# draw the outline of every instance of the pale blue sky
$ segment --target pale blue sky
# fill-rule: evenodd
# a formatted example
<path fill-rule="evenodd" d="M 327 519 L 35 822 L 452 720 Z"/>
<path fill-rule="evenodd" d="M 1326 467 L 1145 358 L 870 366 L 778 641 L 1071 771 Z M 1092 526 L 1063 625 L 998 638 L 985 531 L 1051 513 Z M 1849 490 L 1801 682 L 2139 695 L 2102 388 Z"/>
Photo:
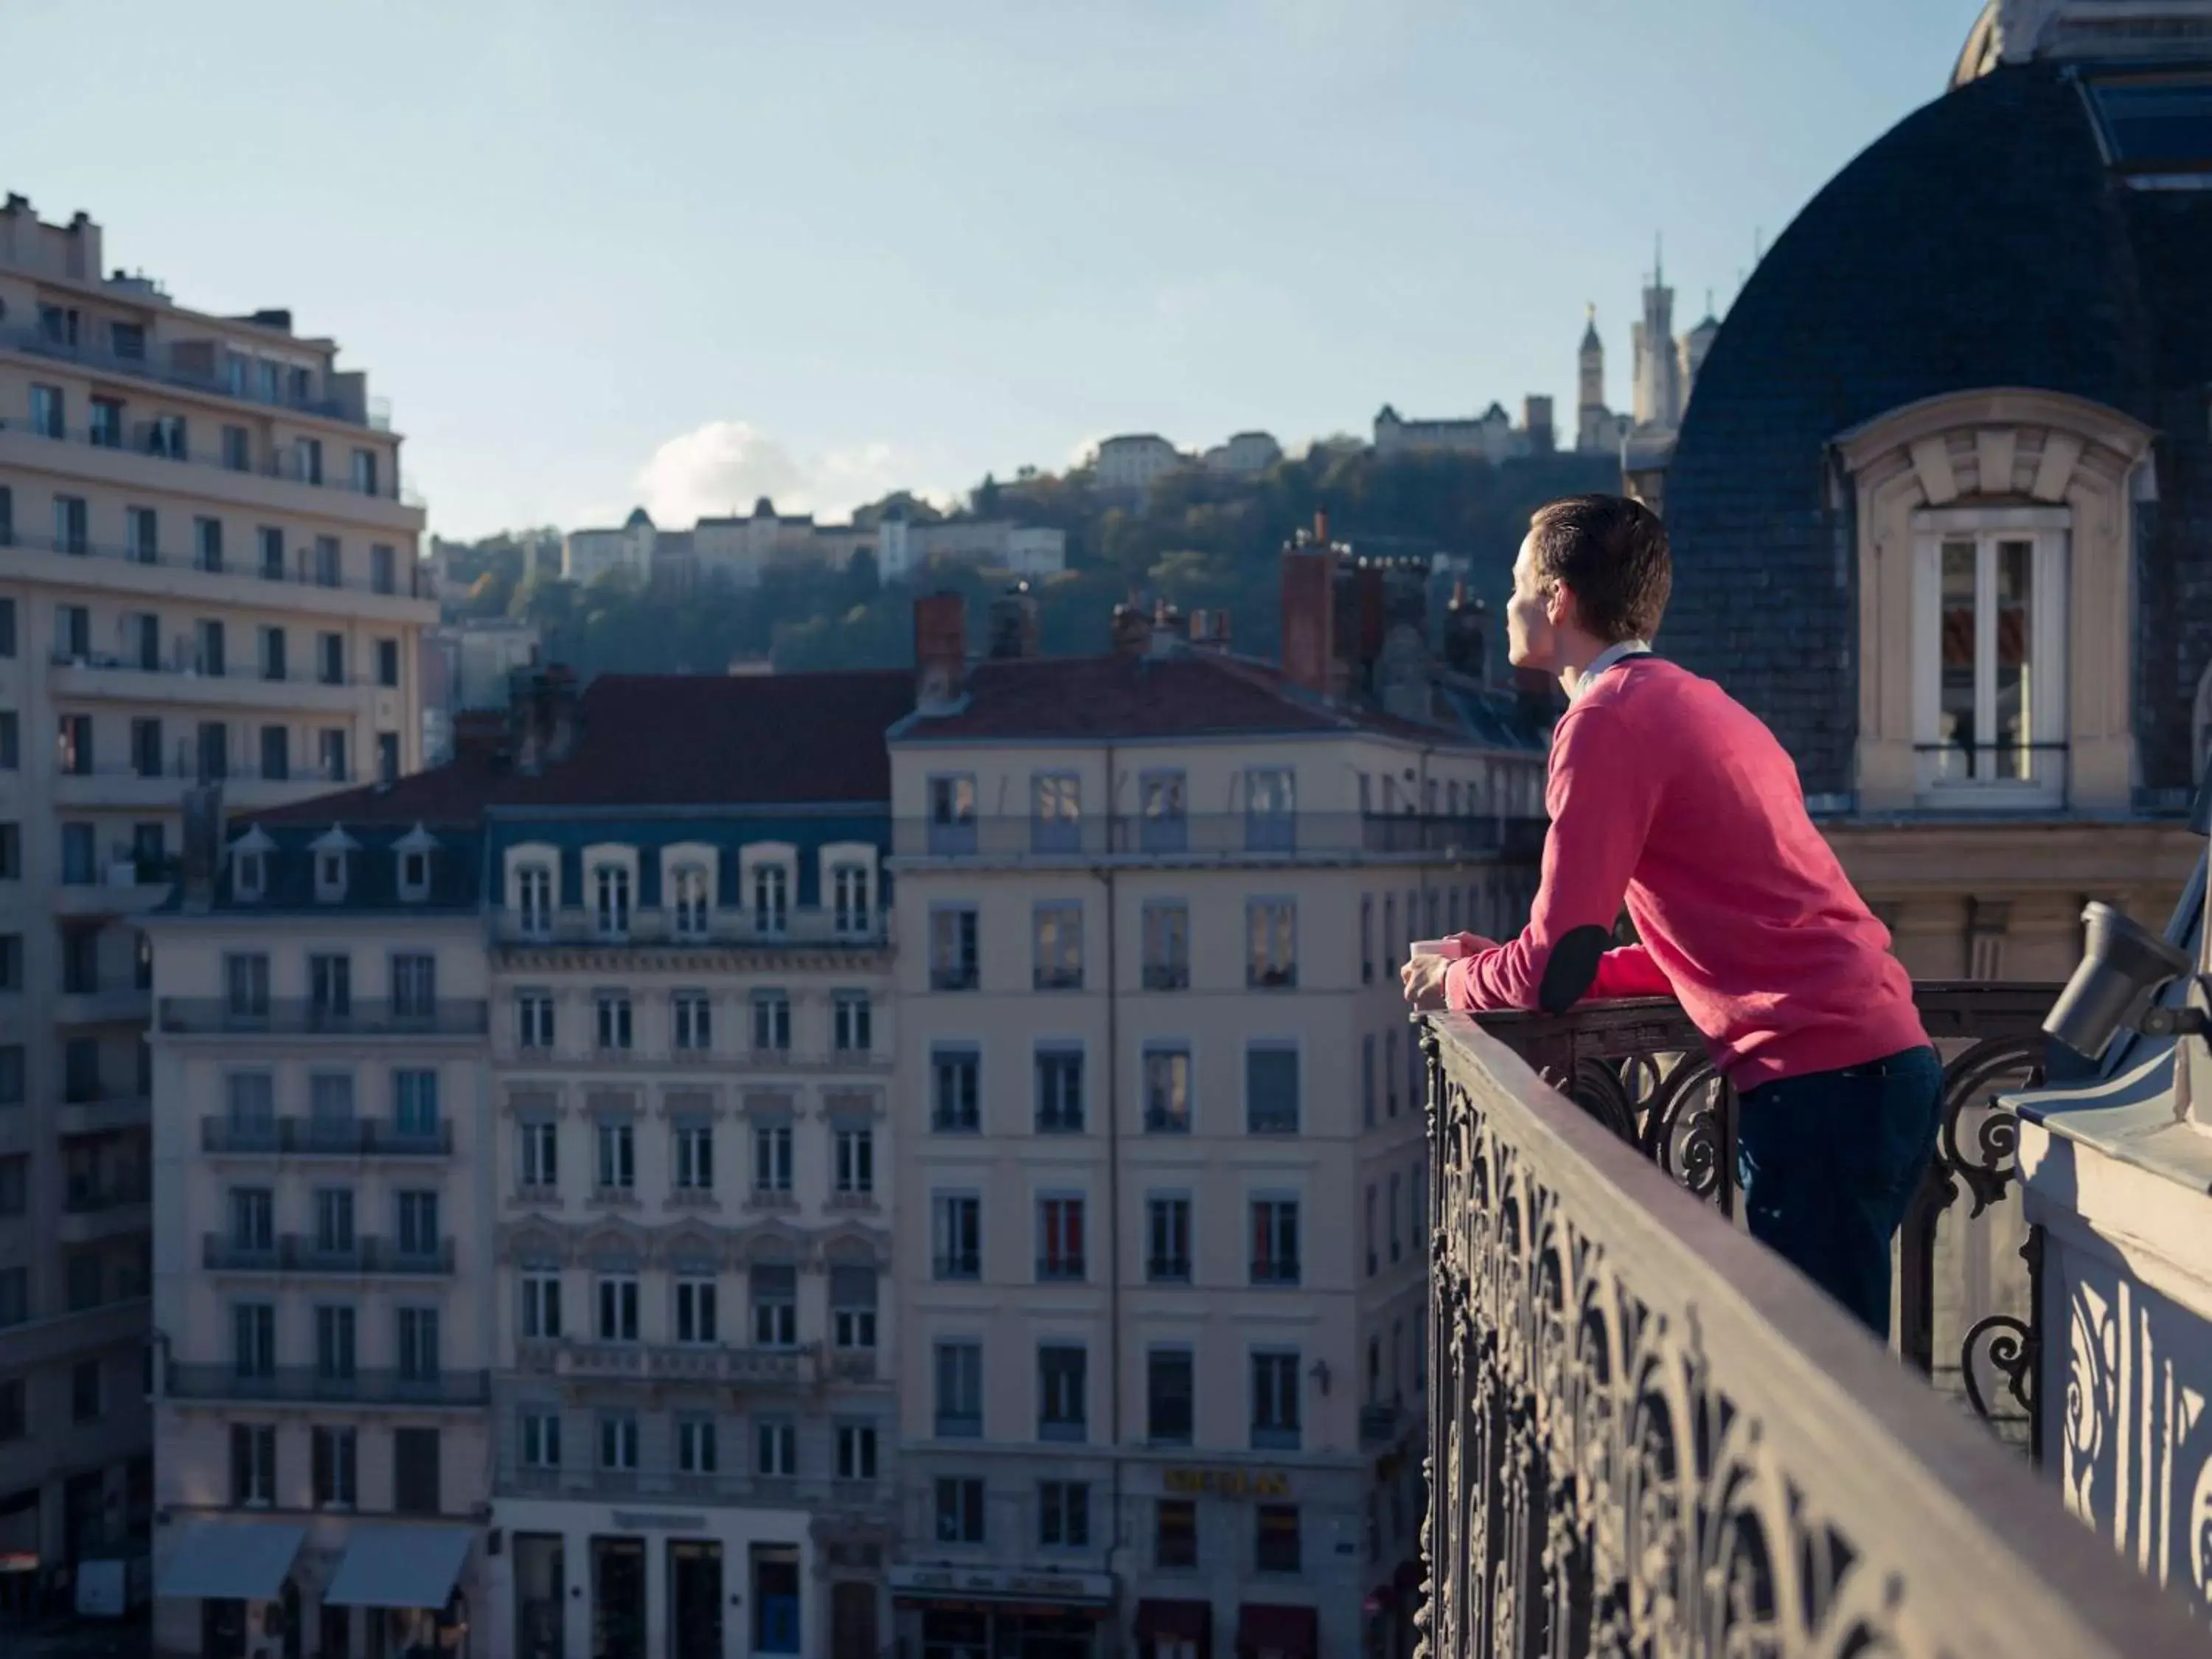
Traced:
<path fill-rule="evenodd" d="M 592 520 L 647 499 L 667 522 L 773 489 L 781 502 L 837 511 L 896 483 L 950 490 L 1028 462 L 1054 467 L 1103 434 L 1152 428 L 1189 447 L 1259 426 L 1285 441 L 1366 425 L 1385 400 L 1408 416 L 1462 414 L 1543 391 L 1569 408 L 1584 301 L 1598 304 L 1613 404 L 1627 402 L 1627 331 L 1657 229 L 1685 328 L 1827 178 L 1904 113 L 1938 94 L 1979 0 L 0 0 L 0 58 L 11 66 L 0 180 L 55 219 L 82 206 L 106 227 L 109 263 L 145 267 L 185 303 L 222 311 L 285 304 L 304 331 L 333 333 L 408 436 L 404 462 L 441 534 Z"/>

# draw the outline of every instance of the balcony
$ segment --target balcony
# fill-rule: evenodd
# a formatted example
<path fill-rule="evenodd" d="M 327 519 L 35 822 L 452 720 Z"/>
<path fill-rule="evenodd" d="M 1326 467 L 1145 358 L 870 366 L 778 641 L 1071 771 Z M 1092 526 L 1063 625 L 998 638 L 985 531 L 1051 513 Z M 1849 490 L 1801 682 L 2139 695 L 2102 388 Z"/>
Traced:
<path fill-rule="evenodd" d="M 387 1368 L 357 1368 L 344 1376 L 325 1376 L 313 1366 L 279 1366 L 261 1371 L 242 1372 L 230 1363 L 172 1361 L 166 1369 L 165 1394 L 169 1400 L 212 1403 L 349 1404 L 418 1407 L 482 1407 L 489 1402 L 489 1376 L 486 1371 L 448 1370 L 422 1376 Z"/>
<path fill-rule="evenodd" d="M 150 1121 L 150 1101 L 144 1094 L 82 1099 L 65 1099 L 55 1111 L 55 1133 L 64 1137 L 99 1135 L 147 1127 Z"/>
<path fill-rule="evenodd" d="M 383 685 L 370 677 L 352 676 L 334 682 L 318 676 L 291 674 L 273 677 L 244 664 L 221 672 L 203 670 L 191 653 L 150 660 L 114 653 L 55 652 L 51 658 L 49 690 L 55 701 L 74 703 L 88 702 L 151 702 L 176 707 L 354 714 L 380 692 L 398 698 L 398 687 Z"/>
<path fill-rule="evenodd" d="M 756 911 L 720 908 L 708 913 L 702 927 L 683 927 L 673 909 L 645 907 L 632 911 L 621 927 L 603 927 L 591 907 L 561 907 L 535 923 L 514 910 L 501 910 L 494 922 L 496 942 L 513 950 L 548 947 L 659 948 L 674 951 L 822 949 L 853 951 L 878 951 L 891 941 L 891 915 L 887 909 L 862 915 L 842 915 L 831 907 L 793 907 L 776 918 L 763 921 Z"/>
<path fill-rule="evenodd" d="M 240 764 L 224 764 L 203 778 L 203 769 L 188 755 L 182 756 L 162 766 L 112 766 L 57 772 L 51 780 L 55 802 L 61 806 L 165 812 L 177 811 L 185 791 L 204 781 L 222 786 L 226 806 L 245 811 L 289 803 L 355 781 L 350 772 L 333 772 L 315 767 L 288 768 L 280 774 L 263 774 L 258 768 Z M 74 886 L 94 885 L 89 873 Z"/>
<path fill-rule="evenodd" d="M 151 1005 L 150 994 L 145 989 L 125 986 L 108 986 L 84 991 L 64 991 L 53 1004 L 53 1018 L 56 1025 L 88 1025 L 126 1023 L 143 1024 L 148 1019 Z"/>
<path fill-rule="evenodd" d="M 209 1271 L 240 1274 L 295 1273 L 313 1276 L 387 1276 L 405 1278 L 450 1276 L 454 1269 L 454 1243 L 449 1237 L 422 1249 L 404 1249 L 395 1241 L 368 1236 L 358 1237 L 347 1246 L 325 1247 L 309 1237 L 290 1234 L 276 1236 L 265 1245 L 239 1242 L 225 1233 L 204 1235 L 203 1267 Z"/>
<path fill-rule="evenodd" d="M 573 1338 L 524 1341 L 517 1345 L 517 1370 L 527 1373 L 580 1378 L 605 1377 L 712 1383 L 795 1386 L 817 1382 L 822 1373 L 819 1349 L 814 1345 L 772 1349 L 726 1345 L 601 1342 Z"/>
<path fill-rule="evenodd" d="M 148 1231 L 150 1224 L 150 1185 L 143 1175 L 102 1182 L 71 1182 L 64 1194 L 61 1215 L 56 1225 L 56 1240 L 62 1244 L 77 1245 Z"/>
<path fill-rule="evenodd" d="M 58 915 L 73 918 L 109 917 L 141 913 L 155 908 L 167 897 L 179 870 L 177 861 L 171 859 L 124 860 L 112 862 L 99 872 L 100 880 L 58 884 L 52 890 L 52 908 Z"/>
<path fill-rule="evenodd" d="M 725 1436 L 720 1442 L 715 1470 L 679 1469 L 672 1450 L 649 1455 L 633 1468 L 604 1468 L 594 1466 L 592 1445 L 571 1446 L 569 1459 L 559 1467 L 526 1464 L 511 1452 L 501 1452 L 495 1473 L 495 1491 L 501 1496 L 560 1498 L 603 1502 L 639 1498 L 723 1506 L 807 1510 L 814 1513 L 877 1515 L 893 1500 L 890 1482 L 761 1476 L 744 1471 L 751 1447 L 741 1436 Z"/>
<path fill-rule="evenodd" d="M 223 1116 L 203 1116 L 201 1133 L 202 1151 L 209 1155 L 276 1158 L 437 1158 L 449 1156 L 453 1149 L 452 1124 L 443 1121 L 426 1132 L 402 1130 L 398 1125 L 371 1120 L 319 1121 L 311 1117 L 285 1116 L 258 1123 L 235 1121 Z"/>
<path fill-rule="evenodd" d="M 897 858 L 1058 865 L 1125 859 L 1139 865 L 1219 863 L 1325 864 L 1401 858 L 1419 861 L 1466 858 L 1535 859 L 1541 850 L 1546 825 L 1542 819 L 1487 816 L 1455 817 L 1325 811 L 1281 815 L 1232 813 L 1200 814 L 1166 819 L 1116 816 L 1045 820 L 1008 815 L 944 823 L 914 817 L 894 821 L 892 852 Z"/>
<path fill-rule="evenodd" d="M 1948 1058 L 1939 1153 L 1900 1245 L 1901 1365 L 1735 1220 L 1733 1100 L 1670 1003 L 1601 1004 L 1565 1016 L 1435 1017 L 1428 1024 L 1432 1240 L 1428 1441 L 1432 1470 L 1425 1650 L 1440 1659 L 1613 1653 L 2124 1655 L 2195 1650 L 2191 1621 L 2088 1539 L 2021 1455 L 1929 1387 L 1941 1332 L 1959 1395 L 1987 1407 L 2039 1364 L 2018 1321 L 2002 1312 L 1942 1333 L 1935 1269 L 1959 1231 L 2005 1200 L 2020 1126 L 1995 1091 L 2038 1073 L 2046 988 L 1927 985 L 1919 993 L 1923 1018 Z"/>
<path fill-rule="evenodd" d="M 241 561 L 211 567 L 189 552 L 18 533 L 3 542 L 9 562 L 21 563 L 26 577 L 64 586 L 95 584 L 104 588 L 151 597 L 276 608 L 379 621 L 423 621 L 435 616 L 435 599 L 428 591 L 428 577 L 407 568 L 397 568 L 392 583 L 342 569 L 315 571 L 300 563 L 289 569 Z M 0 457 L 23 440 L 0 434 Z M 414 511 L 407 510 L 405 525 L 394 524 L 394 537 L 414 526 Z"/>
<path fill-rule="evenodd" d="M 167 1036 L 250 1035 L 313 1038 L 400 1038 L 416 1040 L 483 1037 L 488 1029 L 488 1004 L 483 999 L 442 999 L 425 1012 L 380 1000 L 354 1000 L 345 1011 L 334 1011 L 304 999 L 275 999 L 252 1009 L 238 1007 L 222 998 L 162 998 L 159 1009 L 160 1030 Z"/>

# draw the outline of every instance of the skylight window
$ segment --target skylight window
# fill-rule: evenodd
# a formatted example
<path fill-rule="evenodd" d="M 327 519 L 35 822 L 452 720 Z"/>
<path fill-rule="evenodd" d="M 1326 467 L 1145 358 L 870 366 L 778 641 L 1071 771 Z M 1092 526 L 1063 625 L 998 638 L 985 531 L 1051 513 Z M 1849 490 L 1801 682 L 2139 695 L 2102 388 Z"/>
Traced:
<path fill-rule="evenodd" d="M 2212 171 L 2212 77 L 2199 76 L 2101 80 L 2089 82 L 2087 89 L 2114 167 L 2131 173 L 2181 173 Z"/>

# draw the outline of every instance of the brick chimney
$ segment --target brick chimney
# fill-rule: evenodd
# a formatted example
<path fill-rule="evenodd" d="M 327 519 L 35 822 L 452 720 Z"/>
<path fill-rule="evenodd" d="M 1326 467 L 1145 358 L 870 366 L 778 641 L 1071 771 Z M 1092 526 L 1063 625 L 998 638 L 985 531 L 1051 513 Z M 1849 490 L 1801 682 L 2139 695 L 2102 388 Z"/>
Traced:
<path fill-rule="evenodd" d="M 510 677 L 509 738 L 515 767 L 525 775 L 535 775 L 566 758 L 573 748 L 577 732 L 576 710 L 578 687 L 574 669 L 556 663 L 542 668 L 534 665 L 516 670 Z"/>
<path fill-rule="evenodd" d="M 992 601 L 988 617 L 988 655 L 994 659 L 1032 659 L 1041 655 L 1041 634 L 1038 605 L 1028 580 L 1020 580 Z"/>
<path fill-rule="evenodd" d="M 1316 512 L 1312 532 L 1300 531 L 1283 551 L 1280 565 L 1281 666 L 1286 680 L 1318 696 L 1330 696 L 1336 652 L 1335 629 L 1334 552 L 1328 539 L 1328 518 L 1325 510 Z"/>
<path fill-rule="evenodd" d="M 915 600 L 914 617 L 917 712 L 925 715 L 951 712 L 965 695 L 966 645 L 964 599 L 956 592 L 939 590 Z"/>
<path fill-rule="evenodd" d="M 1111 653 L 1117 657 L 1140 657 L 1148 653 L 1152 647 L 1153 624 L 1151 614 L 1139 604 L 1130 602 L 1115 605 L 1110 616 Z"/>
<path fill-rule="evenodd" d="M 1455 672 L 1479 681 L 1485 680 L 1487 666 L 1488 622 L 1486 608 L 1481 599 L 1469 598 L 1463 581 L 1455 583 L 1446 612 L 1443 636 L 1443 654 L 1446 666 Z"/>

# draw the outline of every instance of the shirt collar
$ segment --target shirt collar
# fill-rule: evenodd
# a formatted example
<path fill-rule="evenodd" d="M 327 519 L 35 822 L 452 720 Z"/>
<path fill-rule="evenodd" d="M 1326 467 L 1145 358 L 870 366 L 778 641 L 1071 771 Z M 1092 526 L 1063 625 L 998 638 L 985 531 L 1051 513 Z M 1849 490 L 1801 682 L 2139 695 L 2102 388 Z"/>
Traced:
<path fill-rule="evenodd" d="M 1578 681 L 1574 700 L 1578 700 L 1597 678 L 1616 665 L 1630 657 L 1650 654 L 1651 647 L 1645 641 L 1632 639 L 1609 646 L 1595 658 Z"/>

